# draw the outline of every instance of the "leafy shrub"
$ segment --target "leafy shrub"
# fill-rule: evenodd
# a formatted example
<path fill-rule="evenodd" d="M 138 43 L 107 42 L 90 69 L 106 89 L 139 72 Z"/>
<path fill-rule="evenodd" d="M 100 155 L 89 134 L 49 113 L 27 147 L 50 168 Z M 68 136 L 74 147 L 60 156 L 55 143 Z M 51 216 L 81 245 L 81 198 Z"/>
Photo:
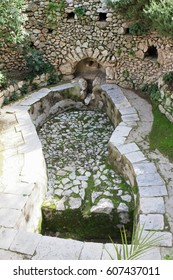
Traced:
<path fill-rule="evenodd" d="M 31 86 L 31 90 L 36 90 L 38 88 L 38 84 L 36 83 L 32 83 Z"/>
<path fill-rule="evenodd" d="M 0 72 L 0 88 L 5 88 L 7 86 L 8 82 L 6 75 L 6 74 L 1 71 Z"/>
<path fill-rule="evenodd" d="M 168 83 L 173 82 L 173 72 L 167 72 L 169 73 L 165 73 L 163 77 L 164 82 Z"/>
<path fill-rule="evenodd" d="M 9 100 L 10 102 L 15 101 L 19 98 L 18 97 L 17 92 L 14 91 L 10 97 Z"/>
<path fill-rule="evenodd" d="M 79 17 L 83 17 L 85 14 L 85 8 L 81 6 L 77 6 L 76 8 L 75 6 L 74 13 Z"/>
<path fill-rule="evenodd" d="M 27 34 L 23 25 L 26 19 L 25 15 L 22 13 L 22 9 L 25 2 L 24 0 L 1 0 L 0 3 L 0 45 L 4 45 L 6 43 L 21 43 L 25 38 Z"/>
<path fill-rule="evenodd" d="M 166 35 L 173 36 L 173 1 L 171 0 L 164 0 L 160 1 L 156 0 L 151 0 L 149 5 L 146 6 L 144 10 L 144 12 L 147 16 L 152 22 L 152 26 L 161 34 Z"/>
<path fill-rule="evenodd" d="M 29 48 L 27 47 L 25 50 L 25 55 L 26 65 L 28 70 L 28 74 L 29 74 L 31 79 L 35 76 L 40 75 L 44 73 L 47 73 L 53 71 L 54 67 L 49 62 L 45 62 L 43 59 L 42 55 L 41 55 L 40 51 L 36 50 L 37 49 Z"/>
<path fill-rule="evenodd" d="M 142 89 L 142 91 L 149 94 L 152 100 L 157 101 L 159 100 L 161 95 L 160 91 L 158 87 L 158 84 L 156 83 L 154 83 L 150 85 L 147 84 L 143 85 L 141 89 Z"/>
<path fill-rule="evenodd" d="M 167 36 L 172 36 L 173 38 L 173 1 L 171 0 L 160 0 L 162 1 L 156 0 L 104 0 L 104 1 L 109 7 L 113 8 L 118 12 L 125 18 L 129 20 L 131 20 L 138 23 L 139 21 L 144 26 L 147 28 L 153 28 L 161 34 Z M 134 30 L 136 31 L 136 26 Z"/>
<path fill-rule="evenodd" d="M 6 105 L 8 105 L 10 102 L 8 97 L 5 97 L 4 101 L 3 102 L 3 106 Z"/>
<path fill-rule="evenodd" d="M 143 21 L 139 21 L 129 26 L 129 34 L 133 35 L 137 35 L 139 36 L 145 34 L 149 31 L 149 26 L 142 22 Z"/>
<path fill-rule="evenodd" d="M 23 84 L 20 91 L 21 91 L 21 95 L 23 96 L 27 94 L 28 92 L 28 85 L 27 84 Z"/>
<path fill-rule="evenodd" d="M 57 22 L 57 15 L 60 14 L 58 15 L 63 15 L 64 13 L 65 4 L 64 0 L 60 0 L 57 2 L 52 0 L 52 1 L 49 2 L 47 7 L 46 10 L 46 21 L 48 25 L 49 28 L 54 29 L 56 28 Z"/>
<path fill-rule="evenodd" d="M 47 83 L 49 85 L 56 84 L 59 80 L 60 82 L 60 76 L 56 73 L 51 73 L 48 78 Z"/>

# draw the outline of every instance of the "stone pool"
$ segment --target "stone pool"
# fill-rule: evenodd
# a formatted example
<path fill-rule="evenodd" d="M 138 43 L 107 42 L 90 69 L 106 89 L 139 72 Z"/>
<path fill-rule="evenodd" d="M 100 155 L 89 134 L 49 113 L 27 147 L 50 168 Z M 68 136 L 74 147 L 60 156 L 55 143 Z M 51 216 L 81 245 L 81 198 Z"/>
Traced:
<path fill-rule="evenodd" d="M 55 115 L 47 120 L 39 130 L 39 137 L 42 143 L 43 150 L 47 166 L 48 178 L 48 192 L 42 206 L 42 213 L 43 217 L 42 226 L 42 233 L 48 235 L 64 237 L 69 237 L 81 240 L 108 241 L 110 236 L 118 242 L 120 239 L 120 229 L 124 224 L 130 237 L 131 231 L 133 225 L 134 199 L 131 186 L 113 169 L 108 160 L 108 142 L 114 130 L 114 127 L 106 114 L 100 111 L 82 110 L 71 110 Z"/>

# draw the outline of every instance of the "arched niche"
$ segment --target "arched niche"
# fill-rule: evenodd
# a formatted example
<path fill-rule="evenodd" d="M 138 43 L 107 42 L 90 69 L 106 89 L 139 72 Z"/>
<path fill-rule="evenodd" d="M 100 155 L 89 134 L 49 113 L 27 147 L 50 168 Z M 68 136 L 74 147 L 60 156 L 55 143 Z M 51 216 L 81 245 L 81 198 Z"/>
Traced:
<path fill-rule="evenodd" d="M 106 69 L 99 63 L 94 59 L 92 58 L 86 58 L 77 63 L 77 64 L 75 68 L 75 77 L 81 77 L 85 79 L 90 83 L 92 83 L 96 78 L 100 79 L 101 83 L 104 83 L 106 80 Z"/>

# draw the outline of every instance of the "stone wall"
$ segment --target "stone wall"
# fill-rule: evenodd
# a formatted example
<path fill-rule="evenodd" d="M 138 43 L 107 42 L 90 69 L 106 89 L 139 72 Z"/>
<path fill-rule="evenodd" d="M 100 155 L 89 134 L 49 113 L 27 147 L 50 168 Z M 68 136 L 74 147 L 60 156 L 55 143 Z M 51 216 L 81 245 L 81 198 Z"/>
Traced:
<path fill-rule="evenodd" d="M 173 69 L 172 64 L 173 55 L 172 42 L 170 39 L 161 37 L 154 33 L 149 34 L 145 36 L 135 36 L 129 35 L 128 23 L 123 20 L 115 11 L 107 10 L 103 5 L 101 0 L 89 1 L 81 0 L 82 1 L 73 0 L 64 0 L 65 4 L 64 10 L 57 14 L 56 23 L 52 26 L 48 19 L 47 8 L 49 4 L 48 0 L 37 1 L 29 0 L 25 8 L 28 19 L 26 22 L 26 29 L 31 35 L 31 46 L 40 50 L 45 58 L 47 60 L 54 64 L 57 70 L 61 72 L 65 77 L 71 78 L 75 75 L 77 66 L 82 60 L 89 59 L 89 66 L 92 70 L 93 64 L 97 61 L 105 71 L 107 82 L 114 82 L 122 86 L 127 87 L 138 86 L 143 83 L 150 83 L 157 80 L 163 73 Z M 25 64 L 22 57 L 21 51 L 9 50 L 7 45 L 1 50 L 0 57 L 1 68 L 3 67 L 9 70 L 13 69 L 17 69 L 21 70 Z M 75 9 L 80 6 L 86 11 L 83 17 L 78 15 Z"/>

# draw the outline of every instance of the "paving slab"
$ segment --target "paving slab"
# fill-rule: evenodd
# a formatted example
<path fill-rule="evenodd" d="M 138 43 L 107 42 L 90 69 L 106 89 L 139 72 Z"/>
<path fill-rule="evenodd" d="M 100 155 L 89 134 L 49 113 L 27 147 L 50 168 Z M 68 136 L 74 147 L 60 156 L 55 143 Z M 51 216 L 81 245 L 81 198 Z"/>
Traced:
<path fill-rule="evenodd" d="M 39 242 L 42 237 L 40 234 L 36 234 L 20 230 L 16 235 L 10 247 L 10 250 L 16 252 L 28 255 L 33 255 Z"/>
<path fill-rule="evenodd" d="M 21 255 L 23 254 L 18 254 L 13 252 L 0 249 L 0 260 L 22 260 L 27 259 L 27 256 Z"/>
<path fill-rule="evenodd" d="M 141 213 L 146 214 L 152 213 L 163 214 L 165 213 L 165 207 L 163 197 L 147 197 L 145 198 L 141 198 L 140 201 L 140 209 Z"/>
<path fill-rule="evenodd" d="M 165 185 L 161 185 L 159 186 L 150 186 L 140 187 L 138 188 L 139 190 L 140 197 L 155 197 L 166 196 L 168 195 L 167 190 Z"/>
<path fill-rule="evenodd" d="M 8 228 L 15 228 L 16 225 L 18 221 L 21 216 L 21 214 L 22 214 L 20 210 L 5 208 L 6 209 L 2 208 L 0 210 L 0 225 Z"/>
<path fill-rule="evenodd" d="M 151 214 L 143 215 L 145 214 L 141 214 L 140 213 L 139 218 L 140 225 L 144 225 L 144 229 L 147 230 L 163 230 L 164 228 L 164 219 L 163 215 L 159 214 Z"/>
<path fill-rule="evenodd" d="M 103 244 L 101 243 L 84 242 L 84 245 L 80 256 L 80 260 L 100 260 L 101 258 L 103 248 Z"/>
<path fill-rule="evenodd" d="M 23 209 L 23 208 L 25 205 L 27 201 L 28 197 L 26 196 L 13 194 L 9 194 L 1 193 L 0 196 L 0 207 L 2 208 L 19 209 Z"/>
<path fill-rule="evenodd" d="M 117 260 L 117 256 L 115 248 L 113 244 L 111 243 L 107 243 L 106 245 L 105 243 L 102 254 L 102 258 L 100 259 L 105 260 Z M 121 254 L 121 246 L 120 244 L 116 245 L 118 246 L 118 249 Z"/>
<path fill-rule="evenodd" d="M 134 152 L 139 151 L 139 147 L 134 143 L 127 143 L 129 144 L 125 144 L 121 146 L 119 146 L 117 147 L 120 153 L 122 154 L 126 154 Z"/>
<path fill-rule="evenodd" d="M 152 186 L 163 185 L 165 182 L 164 181 L 158 173 L 153 173 L 155 174 L 147 174 L 147 177 L 146 174 L 142 174 L 137 176 L 136 179 L 137 183 L 139 187 L 146 186 Z"/>
<path fill-rule="evenodd" d="M 148 177 L 148 174 L 152 174 L 157 173 L 157 170 L 155 166 L 152 162 L 146 161 L 147 162 L 138 163 L 134 163 L 133 166 L 134 170 L 136 175 L 139 176 L 137 175 L 147 174 Z"/>
<path fill-rule="evenodd" d="M 146 159 L 142 152 L 140 151 L 135 151 L 137 152 L 128 153 L 125 155 L 128 160 L 132 163 L 141 162 L 141 161 L 145 161 Z"/>
<path fill-rule="evenodd" d="M 0 231 L 0 249 L 6 249 L 8 250 L 13 240 L 17 233 L 17 230 L 5 228 L 1 228 Z"/>
<path fill-rule="evenodd" d="M 43 236 L 40 241 L 36 249 L 36 251 L 32 259 L 35 260 L 70 260 L 78 260 L 81 254 L 81 253 L 83 246 L 83 242 L 73 240 L 69 239 L 63 239 Z"/>

